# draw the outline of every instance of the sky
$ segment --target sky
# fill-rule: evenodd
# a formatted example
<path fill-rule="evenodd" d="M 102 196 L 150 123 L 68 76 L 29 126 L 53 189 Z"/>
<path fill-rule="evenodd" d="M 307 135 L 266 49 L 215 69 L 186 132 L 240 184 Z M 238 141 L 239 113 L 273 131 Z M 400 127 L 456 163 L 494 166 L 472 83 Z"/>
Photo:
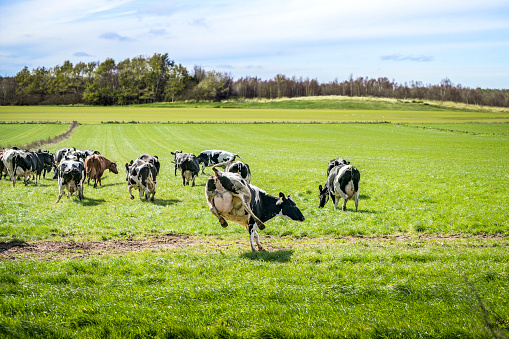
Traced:
<path fill-rule="evenodd" d="M 419 1 L 397 0 L 308 0 L 304 1 L 254 0 L 233 1 L 209 0 L 182 1 L 134 0 L 0 0 L 0 76 L 13 76 L 27 66 L 30 70 L 40 67 L 52 68 L 68 60 L 73 63 L 99 61 L 111 58 L 118 62 L 141 55 L 149 57 L 156 53 L 168 53 L 170 59 L 192 71 L 195 64 L 203 69 L 229 73 L 235 80 L 244 77 L 257 77 L 267 81 L 280 74 L 290 77 L 315 79 L 322 83 L 365 77 L 372 78 L 385 77 L 401 84 L 408 83 L 437 84 L 448 78 L 453 84 L 473 88 L 509 88 L 509 0 L 435 0 Z"/>

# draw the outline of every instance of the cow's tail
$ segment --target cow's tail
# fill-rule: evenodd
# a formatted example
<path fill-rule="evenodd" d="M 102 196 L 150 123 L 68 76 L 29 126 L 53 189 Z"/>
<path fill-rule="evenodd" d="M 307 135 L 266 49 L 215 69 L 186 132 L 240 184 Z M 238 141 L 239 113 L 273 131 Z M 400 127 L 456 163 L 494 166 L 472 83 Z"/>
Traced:
<path fill-rule="evenodd" d="M 243 162 L 244 162 L 240 156 L 236 154 L 234 154 L 234 156 L 232 160 L 232 161 L 237 157 Z"/>

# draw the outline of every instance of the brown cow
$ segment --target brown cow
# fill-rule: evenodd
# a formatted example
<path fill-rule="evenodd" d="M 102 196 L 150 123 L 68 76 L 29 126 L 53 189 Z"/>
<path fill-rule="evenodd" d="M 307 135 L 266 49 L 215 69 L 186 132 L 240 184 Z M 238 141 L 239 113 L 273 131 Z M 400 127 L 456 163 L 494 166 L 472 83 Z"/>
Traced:
<path fill-rule="evenodd" d="M 104 156 L 95 154 L 87 156 L 85 160 L 85 166 L 87 178 L 88 179 L 87 184 L 88 186 L 90 183 L 90 178 L 95 180 L 94 184 L 94 188 L 97 187 L 97 181 L 101 186 L 101 178 L 105 170 L 108 169 L 115 174 L 118 174 L 117 166 L 115 161 L 111 161 L 105 158 Z"/>

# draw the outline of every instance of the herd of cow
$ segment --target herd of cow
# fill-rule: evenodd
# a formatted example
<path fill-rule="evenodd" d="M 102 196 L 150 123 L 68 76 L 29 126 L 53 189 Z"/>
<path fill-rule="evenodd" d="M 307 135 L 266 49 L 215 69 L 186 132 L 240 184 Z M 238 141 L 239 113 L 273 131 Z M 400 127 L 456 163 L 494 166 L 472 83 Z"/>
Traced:
<path fill-rule="evenodd" d="M 206 150 L 196 156 L 192 153 L 184 153 L 180 151 L 171 152 L 174 157 L 175 177 L 180 169 L 183 185 L 195 185 L 195 181 L 200 171 L 204 174 L 205 167 L 212 167 L 213 175 L 209 177 L 205 186 L 205 194 L 210 211 L 217 217 L 222 227 L 228 227 L 227 220 L 243 225 L 249 233 L 252 252 L 256 250 L 254 246 L 255 241 L 259 251 L 263 249 L 256 229 L 264 230 L 267 221 L 278 215 L 296 221 L 304 221 L 305 217 L 290 196 L 280 192 L 278 198 L 251 184 L 251 174 L 249 166 L 242 161 L 235 161 L 237 157 L 242 160 L 237 154 L 219 150 Z M 61 148 L 53 154 L 47 151 L 36 151 L 20 150 L 16 148 L 6 149 L 0 152 L 0 176 L 7 174 L 15 187 L 16 178 L 22 178 L 27 186 L 30 179 L 35 179 L 36 186 L 41 175 L 45 178 L 45 173 L 54 170 L 53 179 L 58 179 L 59 192 L 57 204 L 67 189 L 67 198 L 75 193 L 80 200 L 84 199 L 83 192 L 85 181 L 90 185 L 90 179 L 94 180 L 94 188 L 101 184 L 101 178 L 106 169 L 118 175 L 117 162 L 108 160 L 97 151 L 90 150 L 77 150 L 73 148 Z M 342 209 L 346 211 L 346 204 L 349 199 L 355 198 L 355 209 L 358 210 L 360 171 L 345 160 L 339 158 L 329 161 L 325 185 L 319 185 L 319 208 L 324 207 L 330 197 L 336 210 L 339 200 L 344 199 Z M 126 178 L 130 198 L 134 199 L 132 189 L 139 189 L 139 198 L 154 201 L 160 166 L 158 157 L 147 154 L 143 154 L 135 160 L 125 164 Z M 224 168 L 224 172 L 217 170 L 218 167 Z"/>

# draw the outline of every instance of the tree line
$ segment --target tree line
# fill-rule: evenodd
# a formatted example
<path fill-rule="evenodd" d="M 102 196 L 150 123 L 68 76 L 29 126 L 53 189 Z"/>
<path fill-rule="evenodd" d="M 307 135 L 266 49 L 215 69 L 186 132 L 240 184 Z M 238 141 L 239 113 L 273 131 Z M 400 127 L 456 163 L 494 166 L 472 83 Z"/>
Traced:
<path fill-rule="evenodd" d="M 318 96 L 333 95 L 447 101 L 488 106 L 509 107 L 509 89 L 474 89 L 454 84 L 447 78 L 436 84 L 425 84 L 418 82 L 399 84 L 384 77 L 375 79 L 360 77 L 355 79 L 351 76 L 340 83 L 337 79 L 328 83 L 319 83 L 316 79 L 289 77 L 278 73 L 273 79 L 263 80 L 257 77 L 245 77 L 235 80 L 230 74 L 213 70 L 207 71 L 196 65 L 191 71 L 169 58 L 168 54 L 156 53 L 150 57 L 139 56 L 116 63 L 113 59 L 109 58 L 102 62 L 80 62 L 74 65 L 69 61 L 51 68 L 40 67 L 30 70 L 26 66 L 13 77 L 0 77 L 0 105 L 47 105 L 70 104 L 111 105 L 123 105 L 191 100 L 198 101 L 220 101 L 225 99 L 244 98 L 272 99 L 286 97 Z"/>

